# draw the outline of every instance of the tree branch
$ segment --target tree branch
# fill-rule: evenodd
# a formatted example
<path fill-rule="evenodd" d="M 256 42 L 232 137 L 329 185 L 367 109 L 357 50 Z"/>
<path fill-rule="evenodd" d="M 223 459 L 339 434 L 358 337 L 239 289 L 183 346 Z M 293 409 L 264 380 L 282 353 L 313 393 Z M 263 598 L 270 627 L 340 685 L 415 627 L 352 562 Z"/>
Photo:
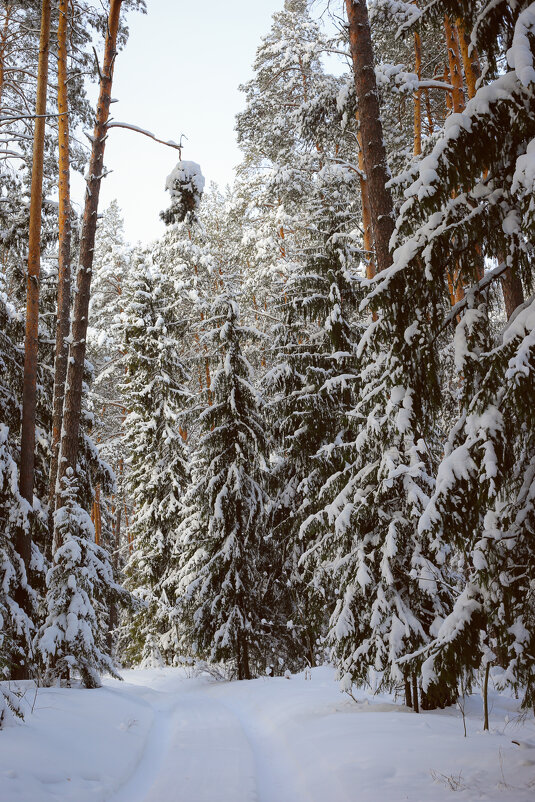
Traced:
<path fill-rule="evenodd" d="M 134 125 L 122 122 L 117 122 L 113 121 L 106 124 L 106 129 L 115 128 L 122 128 L 136 132 L 137 132 L 146 136 L 161 144 L 168 146 L 179 151 L 179 157 L 181 158 L 182 145 L 174 142 L 170 140 L 166 141 L 158 138 L 151 132 Z"/>

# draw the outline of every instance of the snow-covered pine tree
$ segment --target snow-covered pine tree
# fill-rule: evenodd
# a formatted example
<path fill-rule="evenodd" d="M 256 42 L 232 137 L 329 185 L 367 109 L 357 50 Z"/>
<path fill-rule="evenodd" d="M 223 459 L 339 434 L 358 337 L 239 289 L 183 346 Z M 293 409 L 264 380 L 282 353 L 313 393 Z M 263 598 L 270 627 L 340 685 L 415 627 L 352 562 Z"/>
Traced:
<path fill-rule="evenodd" d="M 168 225 L 174 223 L 195 222 L 198 208 L 204 189 L 205 181 L 199 165 L 195 162 L 180 160 L 166 180 L 166 189 L 171 195 L 171 206 L 160 214 L 163 221 Z"/>
<path fill-rule="evenodd" d="M 245 244 L 254 269 L 248 273 L 248 286 L 258 306 L 277 304 L 284 291 L 284 284 L 309 241 L 310 210 L 306 207 L 309 199 L 316 194 L 322 170 L 340 168 L 340 182 L 323 182 L 324 208 L 339 204 L 343 194 L 348 207 L 355 201 L 355 192 L 350 177 L 356 180 L 358 175 L 355 119 L 338 102 L 340 94 L 344 94 L 347 80 L 324 73 L 321 56 L 329 47 L 329 41 L 311 15 L 306 0 L 286 0 L 283 11 L 274 14 L 272 27 L 258 48 L 254 64 L 254 78 L 241 88 L 246 96 L 246 109 L 237 116 L 238 141 L 244 154 L 238 173 L 235 201 L 241 213 Z"/>
<path fill-rule="evenodd" d="M 418 179 L 410 187 L 397 227 L 398 252 L 394 254 L 394 267 L 374 291 L 379 297 L 405 274 L 407 283 L 417 286 L 427 314 L 407 315 L 405 336 L 415 344 L 414 376 L 421 385 L 449 326 L 456 325 L 453 343 L 460 384 L 460 413 L 449 434 L 445 454 L 438 468 L 436 490 L 419 524 L 420 533 L 442 544 L 441 550 L 459 551 L 462 580 L 453 610 L 425 652 L 425 682 L 473 676 L 473 670 L 493 660 L 506 669 L 502 679 L 525 688 L 524 704 L 534 704 L 533 671 L 533 526 L 533 314 L 530 300 L 508 312 L 509 323 L 502 332 L 490 314 L 491 291 L 503 275 L 514 275 L 529 292 L 533 286 L 533 159 L 535 91 L 535 18 L 532 4 L 481 3 L 476 19 L 467 3 L 436 3 L 433 9 L 464 14 L 476 24 L 472 35 L 488 64 L 487 85 L 481 86 L 462 114 L 450 116 L 432 153 L 421 162 Z M 465 296 L 449 311 L 445 303 L 447 263 L 458 265 Z M 490 269 L 480 279 L 472 243 L 479 242 Z M 436 415 L 436 396 L 428 398 L 426 415 Z M 494 69 L 506 55 L 509 72 Z"/>
<path fill-rule="evenodd" d="M 371 32 L 378 61 L 376 70 L 385 143 L 390 171 L 395 178 L 392 185 L 396 200 L 403 202 L 402 191 L 406 185 L 396 179 L 402 172 L 406 182 L 422 153 L 428 150 L 443 122 L 447 103 L 451 93 L 447 87 L 451 87 L 450 76 L 444 73 L 447 51 L 443 19 L 434 19 L 422 14 L 420 4 L 395 0 L 373 0 L 369 3 Z"/>
<path fill-rule="evenodd" d="M 20 605 L 21 595 L 30 593 L 24 563 L 15 548 L 16 534 L 20 527 L 30 527 L 29 506 L 18 492 L 18 435 L 20 427 L 20 399 L 23 353 L 18 344 L 22 335 L 21 318 L 7 298 L 3 284 L 4 276 L 0 273 L 0 476 L 0 614 L 2 621 L 0 651 L 0 675 L 3 680 L 13 677 L 16 666 L 26 664 L 31 653 L 32 632 L 35 624 Z"/>
<path fill-rule="evenodd" d="M 352 682 L 371 682 L 370 671 L 379 672 L 382 687 L 391 687 L 409 679 L 409 672 L 398 664 L 399 658 L 428 642 L 434 629 L 448 611 L 449 594 L 441 570 L 442 554 L 435 552 L 432 539 L 416 538 L 418 522 L 433 486 L 431 446 L 434 440 L 433 421 L 422 423 L 420 391 L 413 381 L 408 343 L 399 337 L 396 327 L 401 320 L 402 306 L 399 302 L 399 287 L 391 287 L 385 309 L 376 309 L 377 319 L 371 323 L 359 346 L 359 356 L 364 357 L 360 379 L 362 383 L 358 402 L 346 417 L 348 434 L 339 447 L 342 469 L 323 490 L 323 509 L 305 523 L 304 529 L 314 528 L 320 533 L 308 558 L 317 561 L 321 579 L 323 572 L 331 573 L 339 597 L 330 624 L 330 639 L 343 685 L 349 688 Z M 433 374 L 430 370 L 426 381 L 432 381 Z M 425 396 L 434 391 L 425 386 Z"/>
<path fill-rule="evenodd" d="M 346 427 L 345 416 L 354 403 L 358 383 L 354 347 L 358 336 L 355 315 L 359 278 L 356 274 L 348 226 L 351 209 L 324 207 L 322 186 L 329 180 L 327 168 L 318 182 L 317 195 L 309 197 L 310 228 L 315 234 L 315 240 L 301 257 L 303 264 L 296 264 L 286 283 L 283 303 L 275 310 L 282 313 L 283 320 L 270 351 L 272 365 L 264 380 L 270 396 L 268 408 L 272 428 L 276 435 L 279 457 L 275 472 L 274 499 L 271 515 L 273 529 L 278 544 L 277 557 L 282 561 L 278 585 L 279 605 L 284 604 L 286 617 L 294 623 L 290 631 L 298 662 L 305 657 L 313 665 L 316 661 L 316 640 L 323 635 L 332 600 L 331 589 L 323 583 L 313 583 L 308 572 L 304 572 L 300 560 L 313 535 L 303 538 L 300 525 L 321 506 L 321 489 L 341 467 L 337 462 L 338 446 L 343 441 Z"/>
<path fill-rule="evenodd" d="M 126 373 L 121 388 L 123 402 L 128 411 L 124 424 L 123 447 L 126 453 L 127 477 L 127 490 L 133 509 L 130 531 L 133 549 L 125 569 L 127 587 L 142 603 L 126 623 L 121 640 L 123 657 L 129 663 L 140 663 L 148 637 L 156 640 L 163 655 L 166 649 L 160 639 L 173 628 L 164 584 L 168 574 L 188 472 L 187 449 L 180 430 L 183 412 L 189 401 L 189 392 L 186 387 L 187 373 L 179 355 L 178 348 L 181 322 L 172 316 L 172 307 L 176 300 L 165 277 L 152 265 L 142 263 L 137 266 L 127 291 L 127 301 L 123 317 L 123 343 Z M 172 663 L 176 638 L 171 638 L 165 658 Z"/>
<path fill-rule="evenodd" d="M 304 560 L 315 560 L 319 583 L 325 573 L 331 574 L 339 597 L 330 624 L 330 638 L 343 686 L 372 681 L 371 673 L 377 672 L 377 683 L 388 688 L 405 681 L 407 702 L 411 699 L 409 682 L 411 669 L 399 662 L 406 654 L 426 644 L 449 609 L 449 589 L 441 570 L 444 555 L 435 552 L 432 540 L 416 537 L 419 518 L 433 488 L 433 459 L 437 436 L 433 419 L 421 415 L 426 397 L 436 391 L 436 367 L 425 352 L 421 355 L 427 372 L 426 382 L 419 385 L 414 381 L 410 331 L 405 337 L 405 316 L 421 315 L 413 299 L 419 288 L 390 280 L 378 305 L 372 281 L 367 305 L 373 315 L 356 352 L 361 360 L 359 399 L 346 416 L 347 436 L 332 447 L 332 457 L 338 450 L 340 469 L 322 488 L 322 507 L 303 524 L 303 531 L 318 532 Z M 361 127 L 372 125 L 376 143 L 381 121 L 372 108 L 374 120 L 366 120 L 366 108 L 359 108 Z M 375 237 L 382 237 L 380 268 L 391 264 L 383 229 L 375 231 Z M 354 52 L 356 74 L 364 80 L 368 62 L 373 56 L 368 46 L 364 65 Z M 359 3 L 350 23 L 359 30 L 359 20 L 365 4 Z M 381 204 L 389 188 L 384 185 L 375 187 Z M 441 702 L 448 697 L 449 688 L 444 687 Z M 380 158 L 379 152 L 369 152 L 370 159 Z M 386 202 L 374 211 L 392 207 Z"/>
<path fill-rule="evenodd" d="M 265 633 L 269 618 L 264 599 L 268 578 L 270 545 L 266 530 L 266 493 L 264 488 L 266 475 L 267 439 L 260 398 L 251 382 L 252 370 L 242 351 L 242 345 L 256 335 L 252 329 L 239 325 L 239 308 L 226 277 L 224 292 L 214 302 L 203 336 L 219 353 L 218 365 L 212 379 L 210 402 L 199 416 L 200 435 L 192 457 L 192 481 L 186 499 L 186 510 L 180 528 L 179 559 L 180 563 L 177 602 L 185 642 L 201 656 L 216 661 L 226 661 L 232 664 L 239 679 L 249 679 L 266 660 Z"/>
<path fill-rule="evenodd" d="M 88 404 L 94 416 L 92 435 L 99 457 L 109 462 L 116 477 L 115 488 L 107 495 L 104 485 L 98 487 L 96 475 L 94 488 L 100 510 L 95 509 L 97 516 L 104 519 L 104 542 L 115 551 L 120 547 L 120 525 L 126 504 L 124 458 L 122 446 L 122 424 L 127 413 L 118 390 L 124 375 L 124 364 L 121 341 L 122 331 L 120 315 L 124 310 L 126 286 L 130 269 L 140 258 L 125 241 L 123 220 L 117 201 L 112 201 L 99 220 L 95 244 L 92 290 L 90 309 L 90 324 L 88 330 L 88 356 L 94 367 L 94 377 L 89 389 Z"/>
<path fill-rule="evenodd" d="M 98 602 L 104 602 L 111 597 L 125 595 L 115 581 L 107 552 L 94 542 L 94 528 L 88 514 L 78 503 L 78 483 L 70 467 L 63 481 L 61 496 L 62 505 L 55 511 L 55 529 L 61 542 L 55 552 L 52 566 L 47 573 L 47 618 L 36 640 L 36 645 L 46 664 L 45 682 L 51 684 L 59 680 L 72 681 L 78 673 L 85 688 L 100 687 L 100 675 L 105 672 L 119 678 L 111 659 L 101 648 L 102 635 L 95 607 Z"/>

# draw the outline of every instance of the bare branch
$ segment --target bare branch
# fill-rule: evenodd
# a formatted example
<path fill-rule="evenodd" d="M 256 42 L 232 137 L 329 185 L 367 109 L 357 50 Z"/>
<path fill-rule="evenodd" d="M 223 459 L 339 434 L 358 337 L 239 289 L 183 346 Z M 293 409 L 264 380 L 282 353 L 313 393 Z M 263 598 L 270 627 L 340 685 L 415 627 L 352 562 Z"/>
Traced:
<path fill-rule="evenodd" d="M 122 122 L 117 122 L 108 122 L 106 126 L 107 129 L 116 127 L 134 131 L 150 138 L 159 143 L 170 147 L 177 150 L 181 153 L 182 146 L 170 140 L 166 141 L 158 138 L 151 132 L 134 125 Z"/>

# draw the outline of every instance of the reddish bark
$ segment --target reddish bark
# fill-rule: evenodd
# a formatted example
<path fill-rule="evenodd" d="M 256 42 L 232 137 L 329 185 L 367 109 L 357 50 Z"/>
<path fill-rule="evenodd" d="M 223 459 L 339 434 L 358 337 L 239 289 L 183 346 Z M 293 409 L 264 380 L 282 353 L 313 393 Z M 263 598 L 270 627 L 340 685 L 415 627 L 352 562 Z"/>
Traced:
<path fill-rule="evenodd" d="M 98 207 L 109 112 L 114 62 L 116 54 L 116 44 L 122 0 L 111 0 L 95 125 L 93 136 L 82 228 L 77 285 L 72 326 L 72 340 L 70 344 L 60 450 L 59 479 L 65 475 L 67 468 L 71 467 L 76 470 L 82 398 L 82 390 L 92 269 Z"/>
<path fill-rule="evenodd" d="M 43 171 L 49 47 L 51 6 L 51 0 L 43 0 L 42 5 L 38 69 L 32 168 L 29 232 L 29 243 L 24 367 L 20 478 L 20 493 L 32 506 L 33 500 L 35 456 L 35 429 L 38 341 L 40 259 L 41 218 L 43 187 Z M 19 536 L 19 551 L 26 564 L 29 564 L 31 549 L 30 534 L 21 532 Z"/>
<path fill-rule="evenodd" d="M 509 267 L 502 277 L 502 288 L 506 314 L 508 320 L 519 305 L 525 302 L 522 284 L 517 272 L 513 267 Z"/>
<path fill-rule="evenodd" d="M 5 14 L 2 32 L 0 42 L 0 101 L 1 101 L 3 92 L 5 73 L 5 58 L 9 27 L 10 20 L 11 20 L 12 7 L 9 3 L 5 5 Z"/>
<path fill-rule="evenodd" d="M 379 101 L 374 66 L 373 49 L 366 0 L 345 0 L 349 25 L 350 49 L 352 58 L 362 140 L 362 148 L 371 214 L 371 222 L 375 245 L 377 272 L 382 271 L 391 264 L 389 242 L 394 229 L 394 216 L 392 195 L 387 186 L 389 175 L 380 114 Z"/>
<path fill-rule="evenodd" d="M 421 96 L 422 92 L 420 88 L 414 93 L 414 137 L 413 152 L 416 157 L 422 154 L 422 102 Z M 414 36 L 415 68 L 415 72 L 418 78 L 421 82 L 422 72 L 421 47 L 421 39 L 418 31 L 415 31 Z"/>
<path fill-rule="evenodd" d="M 365 176 L 365 168 L 363 155 L 361 130 L 359 129 L 357 136 L 359 151 L 358 155 L 359 169 L 361 172 L 360 179 L 360 183 L 362 214 L 363 240 L 363 244 L 367 259 L 366 266 L 366 277 L 370 280 L 376 273 L 374 257 L 373 239 L 371 221 L 371 213 L 368 189 L 368 183 Z M 360 118 L 357 112 L 356 118 L 358 123 Z"/>
<path fill-rule="evenodd" d="M 448 60 L 451 84 L 454 88 L 452 93 L 453 113 L 459 113 L 463 111 L 465 107 L 465 101 L 463 87 L 463 77 L 461 65 L 461 56 L 459 40 L 457 30 L 451 26 L 449 19 L 446 15 L 444 24 L 445 26 L 446 42 L 448 51 Z"/>
<path fill-rule="evenodd" d="M 68 348 L 67 339 L 70 325 L 71 237 L 69 132 L 67 74 L 68 0 L 59 0 L 58 47 L 58 115 L 59 175 L 59 243 L 57 313 L 54 390 L 53 397 L 52 454 L 49 483 L 49 501 L 52 508 L 55 499 L 60 437 L 63 412 L 64 392 L 67 370 Z M 54 544 L 54 550 L 59 544 Z"/>
<path fill-rule="evenodd" d="M 469 56 L 470 39 L 465 29 L 462 19 L 458 18 L 456 21 L 456 26 L 466 82 L 468 98 L 473 98 L 476 92 L 476 83 L 481 74 L 481 68 L 477 51 L 474 47 Z"/>

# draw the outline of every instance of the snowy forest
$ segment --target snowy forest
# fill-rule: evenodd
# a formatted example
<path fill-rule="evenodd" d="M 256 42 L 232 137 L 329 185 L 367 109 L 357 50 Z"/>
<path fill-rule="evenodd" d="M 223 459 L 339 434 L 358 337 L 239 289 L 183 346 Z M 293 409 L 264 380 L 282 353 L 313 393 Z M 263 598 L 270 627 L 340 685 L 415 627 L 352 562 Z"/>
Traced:
<path fill-rule="evenodd" d="M 525 721 L 532 720 L 535 705 L 535 4 L 529 0 L 284 0 L 260 42 L 235 126 L 242 157 L 232 185 L 222 188 L 204 178 L 192 141 L 165 141 L 132 123 L 130 137 L 152 137 L 155 148 L 174 148 L 176 168 L 161 180 L 168 192 L 164 235 L 147 246 L 128 243 L 119 202 L 99 206 L 100 185 L 113 165 L 104 162 L 106 142 L 114 131 L 112 75 L 120 70 L 131 19 L 152 9 L 142 0 L 1 0 L 0 10 L 0 728 L 26 725 L 25 682 L 43 688 L 100 688 L 106 675 L 120 679 L 123 670 L 180 667 L 229 681 L 284 678 L 332 665 L 345 698 L 356 699 L 361 689 L 386 695 L 416 712 L 448 708 L 475 691 L 482 696 L 481 729 L 489 730 L 489 691 L 515 697 Z M 71 203 L 71 173 L 83 174 L 87 187 L 83 209 Z"/>

